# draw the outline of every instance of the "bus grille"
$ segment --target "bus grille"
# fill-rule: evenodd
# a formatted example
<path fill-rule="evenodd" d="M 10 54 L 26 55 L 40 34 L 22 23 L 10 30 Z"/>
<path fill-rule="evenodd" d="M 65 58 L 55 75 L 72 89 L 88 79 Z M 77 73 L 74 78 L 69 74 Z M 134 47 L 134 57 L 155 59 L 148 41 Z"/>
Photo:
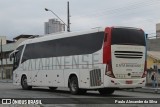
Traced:
<path fill-rule="evenodd" d="M 135 51 L 115 51 L 114 53 L 115 57 L 120 58 L 128 58 L 135 59 L 142 58 L 143 54 L 143 52 Z"/>
<path fill-rule="evenodd" d="M 90 86 L 100 86 L 101 84 L 101 70 L 99 69 L 93 69 L 95 70 L 91 70 L 90 73 Z"/>

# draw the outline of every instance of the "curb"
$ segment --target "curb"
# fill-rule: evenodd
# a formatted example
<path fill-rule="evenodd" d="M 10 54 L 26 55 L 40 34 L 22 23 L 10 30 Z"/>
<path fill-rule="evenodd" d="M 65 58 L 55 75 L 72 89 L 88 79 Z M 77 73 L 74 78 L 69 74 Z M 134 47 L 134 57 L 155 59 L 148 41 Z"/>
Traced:
<path fill-rule="evenodd" d="M 12 80 L 7 80 L 3 79 L 5 80 L 0 80 L 0 83 L 12 83 L 14 81 Z"/>
<path fill-rule="evenodd" d="M 126 91 L 136 92 L 149 93 L 156 93 L 160 94 L 160 88 L 156 88 L 148 87 L 141 87 L 143 88 L 131 89 Z"/>

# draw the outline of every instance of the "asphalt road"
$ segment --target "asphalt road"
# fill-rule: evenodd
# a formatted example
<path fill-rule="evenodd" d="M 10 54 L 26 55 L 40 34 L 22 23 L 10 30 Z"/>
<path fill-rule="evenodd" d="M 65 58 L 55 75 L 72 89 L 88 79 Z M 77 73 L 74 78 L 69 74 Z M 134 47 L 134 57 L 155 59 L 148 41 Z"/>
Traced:
<path fill-rule="evenodd" d="M 56 107 L 60 107 L 65 106 L 63 107 L 69 106 L 73 106 L 79 107 L 83 106 L 84 107 L 88 107 L 92 106 L 99 107 L 108 105 L 110 107 L 122 107 L 126 106 L 135 107 L 159 107 L 160 105 L 160 104 L 156 104 L 156 100 L 157 102 L 160 101 L 156 98 L 159 98 L 160 100 L 160 94 L 152 93 L 135 92 L 129 91 L 119 90 L 115 91 L 113 95 L 107 96 L 103 96 L 98 93 L 98 91 L 86 91 L 88 92 L 84 95 L 71 95 L 68 88 L 58 88 L 57 90 L 53 91 L 49 90 L 49 88 L 45 87 L 35 87 L 31 90 L 23 90 L 22 91 L 21 86 L 15 86 L 11 83 L 0 83 L 0 97 L 1 99 L 8 98 L 16 98 L 20 99 L 25 98 L 23 99 L 30 98 L 35 99 L 48 98 L 44 100 L 45 103 L 45 100 L 52 100 L 49 102 L 54 102 L 54 104 L 31 105 L 33 106 L 31 107 L 37 107 L 41 106 L 50 107 L 54 106 Z M 144 102 L 144 100 L 150 101 L 149 104 L 145 104 L 140 102 L 133 104 L 135 103 L 130 104 L 126 104 L 127 99 L 128 100 L 134 101 L 141 100 Z M 6 107 L 8 106 L 1 105 L 0 106 Z M 26 105 L 20 105 L 23 107 L 23 106 L 26 107 Z M 125 102 L 125 103 L 123 102 L 124 100 Z M 18 107 L 20 106 L 15 106 Z"/>

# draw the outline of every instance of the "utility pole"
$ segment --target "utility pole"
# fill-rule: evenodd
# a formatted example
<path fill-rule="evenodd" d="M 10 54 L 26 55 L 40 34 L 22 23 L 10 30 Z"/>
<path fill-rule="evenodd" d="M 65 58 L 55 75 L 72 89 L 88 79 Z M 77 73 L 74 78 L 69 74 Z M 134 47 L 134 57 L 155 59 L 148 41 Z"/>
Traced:
<path fill-rule="evenodd" d="M 1 58 L 0 56 L 1 60 L 1 70 L 0 68 L 1 72 L 1 77 L 3 80 L 3 55 L 2 51 L 3 53 L 2 48 L 2 38 L 1 40 Z"/>
<path fill-rule="evenodd" d="M 69 0 L 67 3 L 67 31 L 70 32 L 70 18 L 69 5 Z"/>
<path fill-rule="evenodd" d="M 67 3 L 67 24 L 55 13 L 51 10 L 46 8 L 45 7 L 45 11 L 49 11 L 53 13 L 58 19 L 60 19 L 67 28 L 67 31 L 70 32 L 70 18 L 69 5 L 69 0 Z"/>

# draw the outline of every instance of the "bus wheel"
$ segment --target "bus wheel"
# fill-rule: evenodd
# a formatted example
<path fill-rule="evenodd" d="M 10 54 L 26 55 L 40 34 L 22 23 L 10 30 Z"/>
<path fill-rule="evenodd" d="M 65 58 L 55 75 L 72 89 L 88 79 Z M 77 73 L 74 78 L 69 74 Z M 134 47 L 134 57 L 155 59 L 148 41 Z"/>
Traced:
<path fill-rule="evenodd" d="M 71 94 L 75 94 L 74 95 L 78 94 L 80 90 L 79 91 L 78 80 L 76 76 L 73 76 L 70 80 L 69 82 L 69 86 Z"/>
<path fill-rule="evenodd" d="M 49 87 L 50 90 L 56 90 L 58 88 L 56 87 Z"/>
<path fill-rule="evenodd" d="M 26 76 L 22 76 L 21 81 L 21 83 L 22 89 L 27 90 L 33 89 L 32 88 L 32 86 L 28 86 L 27 81 L 27 77 Z"/>
<path fill-rule="evenodd" d="M 111 88 L 102 88 L 104 89 L 100 89 L 98 90 L 101 95 L 109 95 L 113 94 L 115 90 Z"/>

